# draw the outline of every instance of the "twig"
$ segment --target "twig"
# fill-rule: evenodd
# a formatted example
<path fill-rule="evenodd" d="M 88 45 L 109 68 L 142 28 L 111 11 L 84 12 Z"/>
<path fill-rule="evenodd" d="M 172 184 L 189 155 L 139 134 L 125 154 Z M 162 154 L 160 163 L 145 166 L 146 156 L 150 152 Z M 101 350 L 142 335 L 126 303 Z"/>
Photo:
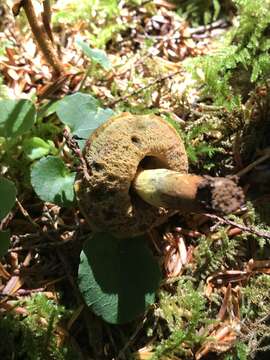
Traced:
<path fill-rule="evenodd" d="M 23 215 L 29 222 L 32 225 L 36 228 L 40 228 L 40 226 L 32 219 L 27 210 L 26 210 L 18 199 L 17 197 L 16 199 L 16 203 L 19 209 Z"/>
<path fill-rule="evenodd" d="M 72 137 L 66 127 L 63 131 L 63 135 L 69 148 L 72 150 L 75 155 L 79 160 L 81 164 L 81 166 L 83 173 L 85 179 L 88 180 L 90 179 L 89 168 L 88 170 L 87 164 L 77 143 L 74 137 Z"/>
<path fill-rule="evenodd" d="M 253 162 L 243 169 L 236 173 L 238 174 L 235 174 L 239 177 L 243 176 L 244 175 L 250 171 L 255 167 L 261 163 L 265 161 L 269 158 L 270 158 L 270 148 L 267 148 L 264 150 L 265 154 Z"/>
<path fill-rule="evenodd" d="M 265 230 L 260 230 L 256 228 L 252 227 L 249 227 L 235 222 L 220 216 L 212 214 L 206 213 L 205 216 L 212 219 L 220 221 L 222 223 L 236 227 L 240 229 L 245 232 L 251 233 L 261 237 L 266 238 L 270 240 L 270 232 Z"/>
<path fill-rule="evenodd" d="M 58 57 L 55 51 L 43 25 L 38 21 L 33 4 L 31 0 L 22 0 L 22 6 L 25 12 L 30 26 L 33 34 L 47 62 L 51 65 L 56 75 L 64 72 L 63 68 L 64 68 L 63 64 L 60 62 Z"/>
<path fill-rule="evenodd" d="M 42 17 L 43 24 L 48 36 L 52 42 L 54 42 L 53 35 L 50 24 L 51 22 L 51 14 L 52 16 L 50 0 L 43 0 L 43 11 L 41 15 Z"/>
<path fill-rule="evenodd" d="M 208 104 L 198 103 L 197 106 L 199 109 L 200 110 L 204 111 L 208 111 L 212 112 L 213 110 L 213 112 L 223 110 L 224 108 L 223 106 L 209 105 Z"/>
<path fill-rule="evenodd" d="M 4 219 L 0 221 L 0 231 L 1 231 L 6 228 L 11 221 L 14 217 L 15 215 L 15 211 L 12 211 L 8 213 Z"/>
<path fill-rule="evenodd" d="M 61 241 L 55 241 L 47 242 L 43 244 L 42 243 L 33 245 L 25 245 L 12 248 L 11 247 L 8 251 L 8 253 L 19 252 L 28 250 L 45 249 L 66 245 L 66 244 L 71 242 L 73 240 L 65 240 Z"/>
<path fill-rule="evenodd" d="M 191 28 L 190 27 L 189 32 L 191 35 L 195 34 L 199 34 L 219 28 L 224 28 L 229 26 L 229 25 L 228 21 L 224 20 L 225 19 L 221 19 L 216 21 L 208 25 L 198 26 L 200 27 L 195 28 Z"/>
<path fill-rule="evenodd" d="M 121 97 L 115 100 L 108 104 L 109 107 L 115 106 L 118 103 L 122 101 L 124 101 L 133 96 L 137 95 L 143 91 L 155 85 L 173 77 L 176 75 L 181 73 L 181 70 L 177 70 L 177 71 L 163 77 L 157 79 L 143 87 L 137 90 L 135 90 L 131 93 Z"/>
<path fill-rule="evenodd" d="M 45 287 L 40 287 L 42 288 L 28 289 L 19 289 L 14 295 L 14 297 L 19 296 L 25 296 L 32 295 L 34 293 L 43 292 L 45 291 Z"/>
<path fill-rule="evenodd" d="M 140 321 L 139 325 L 138 325 L 133 333 L 121 350 L 119 352 L 116 358 L 116 360 L 118 360 L 122 359 L 124 355 L 126 350 L 133 344 L 139 332 L 140 332 L 144 325 L 147 319 L 147 317 L 146 317 L 142 320 L 144 321 Z"/>
<path fill-rule="evenodd" d="M 145 38 L 156 40 L 162 40 L 164 43 L 172 40 L 176 40 L 180 38 L 183 39 L 199 38 L 197 39 L 209 37 L 209 32 L 210 32 L 215 29 L 221 28 L 223 29 L 229 26 L 229 25 L 226 21 L 222 20 L 217 20 L 219 21 L 214 22 L 211 24 L 205 26 L 201 26 L 197 28 L 193 28 L 189 29 L 189 34 L 184 36 L 183 34 L 179 34 L 179 33 L 178 29 L 166 36 L 167 35 L 150 35 L 145 32 L 144 35 Z"/>

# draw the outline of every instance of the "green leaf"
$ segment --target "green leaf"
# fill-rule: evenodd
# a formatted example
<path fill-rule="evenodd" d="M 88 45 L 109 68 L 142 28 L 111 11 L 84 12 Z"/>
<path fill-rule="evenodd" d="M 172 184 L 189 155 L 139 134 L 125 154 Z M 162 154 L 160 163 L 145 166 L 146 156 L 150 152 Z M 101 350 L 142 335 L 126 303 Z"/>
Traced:
<path fill-rule="evenodd" d="M 76 94 L 65 96 L 58 104 L 57 111 L 56 111 L 59 118 L 63 123 L 69 126 L 73 134 L 84 139 L 87 139 L 93 131 L 113 115 L 113 110 L 100 108 L 96 99 L 90 95 L 81 93 L 76 93 Z M 82 146 L 85 142 L 85 140 L 83 142 L 79 142 Z"/>
<path fill-rule="evenodd" d="M 16 200 L 16 188 L 13 182 L 4 178 L 5 177 L 0 177 L 0 220 L 1 220 L 7 215 L 14 205 Z"/>
<path fill-rule="evenodd" d="M 199 160 L 198 159 L 197 155 L 196 150 L 195 148 L 191 146 L 187 146 L 186 149 L 186 153 L 187 151 L 188 158 L 190 162 L 195 163 Z"/>
<path fill-rule="evenodd" d="M 52 156 L 48 156 L 43 158 L 37 162 L 32 166 L 31 175 L 31 183 L 35 191 L 41 200 L 51 202 L 57 204 L 61 206 L 68 206 L 73 202 L 74 198 L 74 191 L 73 186 L 75 178 L 75 173 L 71 173 L 64 163 L 60 158 Z"/>
<path fill-rule="evenodd" d="M 28 100 L 16 100 L 6 99 L 4 100 L 0 100 L 0 136 L 7 137 L 12 137 L 21 135 L 31 129 L 36 119 L 36 111 L 34 106 L 32 102 Z"/>
<path fill-rule="evenodd" d="M 6 254 L 8 250 L 10 243 L 10 234 L 9 230 L 5 230 L 7 231 L 0 231 L 0 258 Z"/>
<path fill-rule="evenodd" d="M 82 41 L 77 41 L 77 44 L 80 46 L 84 53 L 86 55 L 94 62 L 99 64 L 106 70 L 110 70 L 112 67 L 111 63 L 107 56 L 105 52 L 99 49 L 93 49 L 86 43 Z"/>
<path fill-rule="evenodd" d="M 60 100 L 51 100 L 47 103 L 44 103 L 46 104 L 40 106 L 38 111 L 37 114 L 38 118 L 43 119 L 41 118 L 48 117 L 56 112 L 57 107 Z"/>
<path fill-rule="evenodd" d="M 57 150 L 56 149 L 53 142 L 49 140 L 48 141 L 44 141 L 44 140 L 38 137 L 33 137 L 29 139 L 25 139 L 23 143 L 23 149 L 28 159 L 32 161 L 38 159 L 51 153 L 55 154 Z"/>
<path fill-rule="evenodd" d="M 142 237 L 123 239 L 117 239 L 106 233 L 99 233 L 87 241 L 81 254 L 81 260 L 79 268 L 79 286 L 87 305 L 91 307 L 94 312 L 108 322 L 116 324 L 129 322 L 145 311 L 148 306 L 154 302 L 155 298 L 155 292 L 159 285 L 161 276 L 160 270 L 158 264 L 148 248 L 146 240 Z"/>
<path fill-rule="evenodd" d="M 213 21 L 216 21 L 217 20 L 221 10 L 221 6 L 219 0 L 213 0 L 213 8 L 214 12 L 213 17 Z"/>

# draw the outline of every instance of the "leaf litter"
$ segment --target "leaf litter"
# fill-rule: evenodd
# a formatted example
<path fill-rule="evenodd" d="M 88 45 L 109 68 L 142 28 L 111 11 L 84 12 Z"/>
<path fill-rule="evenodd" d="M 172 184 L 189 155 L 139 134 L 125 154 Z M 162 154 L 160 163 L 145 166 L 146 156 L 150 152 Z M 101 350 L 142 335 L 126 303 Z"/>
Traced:
<path fill-rule="evenodd" d="M 82 19 L 72 26 L 60 24 L 53 39 L 61 49 L 60 57 L 66 72 L 56 79 L 39 51 L 29 31 L 21 31 L 23 25 L 14 20 L 7 6 L 0 5 L 2 11 L 0 41 L 4 48 L 0 55 L 0 70 L 3 81 L 0 92 L 12 99 L 38 97 L 39 104 L 52 99 L 56 100 L 80 90 L 82 84 L 87 91 L 118 111 L 133 108 L 139 113 L 151 108 L 171 118 L 179 126 L 188 131 L 190 126 L 207 120 L 213 115 L 218 117 L 222 110 L 209 107 L 204 108 L 191 78 L 182 67 L 181 62 L 187 58 L 207 54 L 215 47 L 213 38 L 223 36 L 231 21 L 218 20 L 209 25 L 192 28 L 189 22 L 175 13 L 176 4 L 166 1 L 156 0 L 149 4 L 155 8 L 149 10 L 148 2 L 135 6 L 122 5 L 116 19 L 121 25 L 132 23 L 130 27 L 112 37 L 105 47 L 112 64 L 112 69 L 100 74 L 98 67 L 94 75 L 85 77 L 85 71 L 92 63 L 76 46 L 77 40 L 88 40 L 87 26 Z M 67 209 L 39 200 L 28 193 L 20 201 L 10 217 L 1 222 L 1 229 L 9 225 L 12 231 L 11 246 L 6 257 L 2 259 L 0 266 L 1 290 L 1 310 L 3 314 L 10 312 L 26 315 L 28 310 L 17 303 L 38 291 L 58 302 L 61 292 L 69 294 L 68 302 L 78 310 L 60 335 L 62 339 L 71 339 L 82 354 L 90 352 L 96 360 L 102 355 L 105 359 L 130 358 L 128 353 L 139 359 L 153 359 L 157 345 L 170 337 L 166 317 L 159 315 L 159 301 L 144 318 L 127 326 L 111 327 L 83 309 L 83 304 L 75 280 L 80 248 L 89 231 L 85 221 L 76 207 Z M 250 205 L 231 219 L 212 216 L 176 215 L 167 226 L 154 231 L 149 236 L 149 243 L 153 252 L 160 260 L 164 275 L 161 291 L 175 297 L 178 279 L 191 278 L 197 291 L 207 302 L 211 311 L 211 324 L 197 322 L 194 332 L 205 335 L 199 346 L 191 346 L 187 338 L 179 342 L 168 359 L 189 358 L 200 359 L 211 353 L 221 354 L 235 348 L 237 341 L 247 339 L 251 324 L 242 318 L 241 309 L 245 296 L 244 291 L 252 279 L 259 279 L 270 274 L 269 250 L 266 245 L 265 256 L 259 241 L 268 241 L 269 231 L 258 229 L 258 220 L 252 221 L 253 209 Z M 215 140 L 224 147 L 223 162 L 231 162 L 233 150 L 226 144 L 227 138 Z M 261 314 L 252 333 L 260 345 L 257 335 L 261 330 L 260 324 L 267 325 L 267 318 Z M 180 331 L 190 315 L 181 309 L 179 319 L 181 326 L 175 325 L 175 332 Z M 60 138 L 55 142 L 58 147 L 65 146 L 65 140 Z M 208 137 L 200 134 L 194 138 L 193 148 L 200 141 L 199 136 Z M 205 157 L 200 155 L 196 171 L 201 171 L 200 163 Z M 63 154 L 73 167 L 70 155 Z M 209 137 L 215 138 L 215 132 L 210 131 Z M 254 298 L 254 308 L 259 305 Z M 168 306 L 177 306 L 177 301 Z M 62 9 L 56 5 L 55 11 Z M 231 116 L 224 112 L 223 117 Z"/>

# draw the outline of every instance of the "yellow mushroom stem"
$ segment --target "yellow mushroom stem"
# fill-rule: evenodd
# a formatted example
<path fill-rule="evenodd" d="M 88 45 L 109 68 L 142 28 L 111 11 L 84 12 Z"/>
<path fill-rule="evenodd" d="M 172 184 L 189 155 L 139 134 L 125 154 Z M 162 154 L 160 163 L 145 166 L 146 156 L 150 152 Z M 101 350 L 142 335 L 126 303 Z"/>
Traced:
<path fill-rule="evenodd" d="M 208 211 L 223 214 L 227 214 L 235 211 L 244 203 L 244 197 L 242 189 L 238 187 L 234 178 L 220 177 L 199 176 L 190 174 L 185 174 L 166 169 L 154 169 L 152 170 L 143 170 L 138 173 L 133 183 L 133 187 L 138 195 L 146 202 L 156 207 L 162 207 L 168 209 L 176 209 L 185 212 L 193 212 L 200 213 Z"/>

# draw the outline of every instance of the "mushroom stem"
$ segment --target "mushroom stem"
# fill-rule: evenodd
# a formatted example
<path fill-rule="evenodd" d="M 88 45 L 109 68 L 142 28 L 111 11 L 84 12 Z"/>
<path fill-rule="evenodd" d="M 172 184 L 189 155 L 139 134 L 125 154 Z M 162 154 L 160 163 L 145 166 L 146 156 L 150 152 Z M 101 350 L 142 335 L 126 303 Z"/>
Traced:
<path fill-rule="evenodd" d="M 175 209 L 186 212 L 193 212 L 200 213 L 208 211 L 212 211 L 216 213 L 227 214 L 237 210 L 243 204 L 244 198 L 242 190 L 233 179 L 222 177 L 197 176 L 197 175 L 179 173 L 168 169 L 155 169 L 151 170 L 143 170 L 138 173 L 133 183 L 133 187 L 138 195 L 146 202 L 156 207 L 162 207 L 168 209 Z"/>

